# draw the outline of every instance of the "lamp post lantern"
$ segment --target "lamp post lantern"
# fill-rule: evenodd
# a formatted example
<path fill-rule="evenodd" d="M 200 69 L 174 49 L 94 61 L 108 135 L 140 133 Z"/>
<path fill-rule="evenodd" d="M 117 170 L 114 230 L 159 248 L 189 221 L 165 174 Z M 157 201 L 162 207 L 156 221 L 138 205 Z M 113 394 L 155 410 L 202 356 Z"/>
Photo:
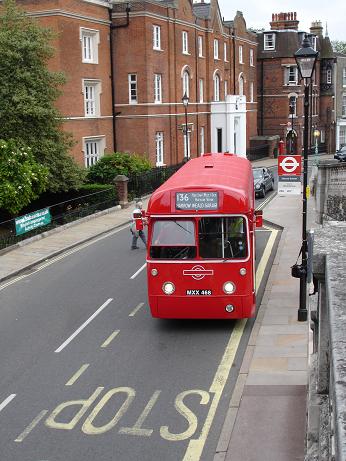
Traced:
<path fill-rule="evenodd" d="M 189 98 L 185 92 L 183 98 L 182 96 L 182 100 L 185 112 L 185 127 L 183 131 L 185 140 L 185 154 L 184 159 L 186 159 L 186 161 L 189 157 L 189 150 L 188 135 L 187 116 L 187 109 L 189 102 Z"/>
<path fill-rule="evenodd" d="M 319 138 L 321 133 L 320 132 L 316 127 L 314 131 L 315 145 L 315 165 L 319 164 L 318 163 L 318 138 Z"/>
<path fill-rule="evenodd" d="M 304 129 L 303 146 L 304 150 L 303 165 L 303 205 L 302 228 L 302 246 L 301 250 L 302 256 L 302 271 L 300 277 L 300 294 L 298 314 L 298 321 L 307 321 L 307 315 L 306 301 L 307 291 L 307 186 L 308 164 L 308 152 L 309 130 L 309 93 L 310 83 L 315 67 L 318 55 L 318 52 L 313 49 L 307 35 L 305 35 L 301 48 L 296 51 L 294 55 L 300 75 L 304 82 Z"/>

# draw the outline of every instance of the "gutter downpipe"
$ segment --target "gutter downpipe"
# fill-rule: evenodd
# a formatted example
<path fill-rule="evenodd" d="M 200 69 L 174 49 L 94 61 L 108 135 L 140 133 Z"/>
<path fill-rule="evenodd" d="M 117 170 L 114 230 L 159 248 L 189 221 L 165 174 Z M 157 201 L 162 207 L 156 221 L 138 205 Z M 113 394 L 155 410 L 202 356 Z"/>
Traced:
<path fill-rule="evenodd" d="M 261 86 L 260 90 L 261 100 L 261 106 L 260 129 L 260 136 L 263 136 L 263 130 L 264 110 L 264 91 L 263 87 L 264 83 L 264 61 L 265 60 L 261 59 Z"/>
<path fill-rule="evenodd" d="M 196 114 L 196 133 L 197 149 L 196 156 L 198 157 L 200 156 L 199 135 L 199 109 L 198 104 L 199 96 L 198 91 L 199 93 L 199 83 L 198 62 L 198 37 L 196 28 L 197 24 L 197 16 L 195 19 L 195 60 L 196 86 L 195 84 L 196 90 L 196 102 L 195 106 Z"/>
<path fill-rule="evenodd" d="M 114 62 L 113 53 L 114 49 L 113 32 L 114 29 L 123 28 L 129 26 L 129 14 L 131 10 L 129 3 L 127 3 L 126 12 L 126 23 L 118 25 L 113 25 L 112 20 L 112 15 L 113 5 L 108 10 L 109 14 L 110 26 L 110 60 L 111 70 L 110 74 L 111 82 L 111 88 L 112 110 L 112 114 L 113 136 L 113 147 L 115 153 L 117 151 L 116 130 L 116 116 L 120 114 L 115 112 L 115 95 L 114 72 Z"/>

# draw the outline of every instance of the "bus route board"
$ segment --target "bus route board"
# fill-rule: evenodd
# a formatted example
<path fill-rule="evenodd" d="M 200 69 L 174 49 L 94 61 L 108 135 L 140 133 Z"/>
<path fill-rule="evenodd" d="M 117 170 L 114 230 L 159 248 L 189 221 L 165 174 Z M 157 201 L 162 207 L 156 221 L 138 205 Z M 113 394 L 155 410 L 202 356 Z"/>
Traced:
<path fill-rule="evenodd" d="M 219 206 L 219 193 L 216 191 L 196 191 L 192 192 L 176 192 L 176 209 L 181 210 L 218 210 Z"/>

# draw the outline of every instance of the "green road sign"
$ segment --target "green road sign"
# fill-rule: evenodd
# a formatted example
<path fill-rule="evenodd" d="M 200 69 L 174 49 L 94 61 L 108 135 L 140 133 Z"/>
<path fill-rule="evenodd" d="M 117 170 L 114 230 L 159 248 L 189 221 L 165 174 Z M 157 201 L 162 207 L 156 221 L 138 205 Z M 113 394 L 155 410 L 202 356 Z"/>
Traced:
<path fill-rule="evenodd" d="M 30 231 L 38 227 L 46 225 L 51 222 L 51 215 L 48 207 L 23 216 L 19 217 L 15 219 L 16 235 L 20 235 Z"/>

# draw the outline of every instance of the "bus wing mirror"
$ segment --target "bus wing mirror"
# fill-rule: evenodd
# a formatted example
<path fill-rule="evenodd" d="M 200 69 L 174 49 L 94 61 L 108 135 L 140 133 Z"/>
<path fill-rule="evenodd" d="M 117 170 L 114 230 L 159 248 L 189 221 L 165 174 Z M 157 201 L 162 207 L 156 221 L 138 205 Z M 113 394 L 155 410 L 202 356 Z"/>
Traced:
<path fill-rule="evenodd" d="M 263 227 L 263 210 L 255 210 L 255 223 L 256 227 Z"/>

